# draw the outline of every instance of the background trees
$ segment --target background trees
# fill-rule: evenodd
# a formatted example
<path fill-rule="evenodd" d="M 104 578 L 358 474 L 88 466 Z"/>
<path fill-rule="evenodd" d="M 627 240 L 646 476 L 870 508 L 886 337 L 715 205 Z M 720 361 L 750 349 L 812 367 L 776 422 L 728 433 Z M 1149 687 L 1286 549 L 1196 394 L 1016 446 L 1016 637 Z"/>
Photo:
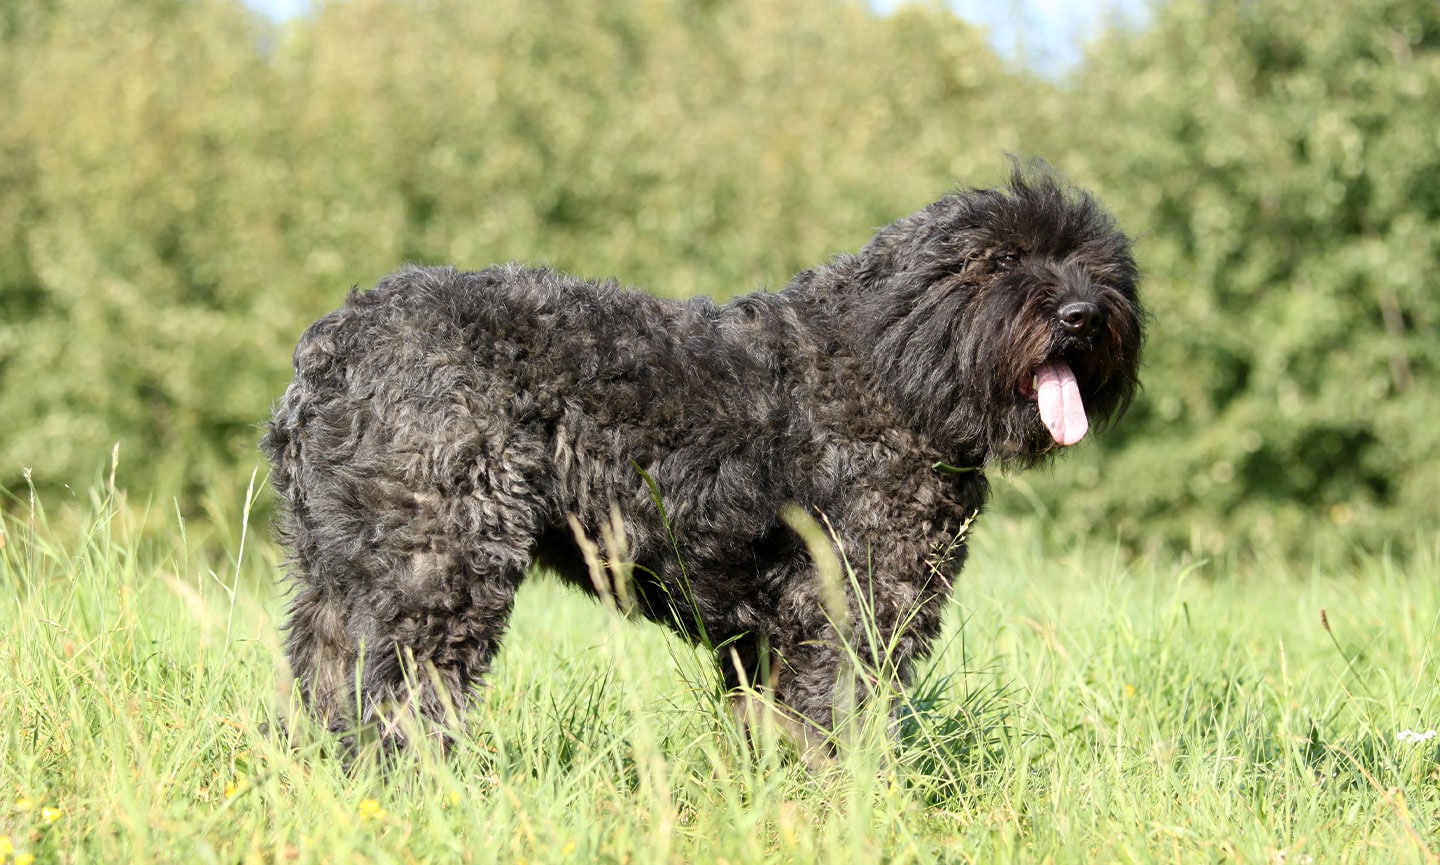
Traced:
<path fill-rule="evenodd" d="M 1067 483 L 1066 514 L 1103 512 L 1132 540 L 1158 534 L 1205 551 L 1219 550 L 1239 539 L 1280 548 L 1404 545 L 1436 531 L 1440 483 L 1440 430 L 1435 375 L 1440 353 L 1440 293 L 1436 287 L 1440 231 L 1440 5 L 1402 0 L 1344 0 L 1319 15 L 1299 0 L 1221 1 L 1160 6 L 1153 27 L 1141 33 L 1114 33 L 1094 53 L 1072 88 L 1078 106 L 1090 116 L 1081 150 L 1128 226 L 1143 234 L 1141 253 L 1156 319 L 1144 404 L 1103 455 L 1091 454 L 1104 480 Z"/>
<path fill-rule="evenodd" d="M 288 377 L 289 348 L 308 321 L 406 259 L 479 266 L 520 258 L 681 295 L 778 287 L 795 270 L 862 244 L 876 227 L 953 187 L 1000 180 L 1006 152 L 1042 155 L 1107 201 L 1136 235 L 1155 316 L 1142 397 L 1125 423 L 1048 473 L 1011 479 L 997 508 L 1044 509 L 1057 532 L 1117 533 L 1135 545 L 1178 545 L 1206 553 L 1250 543 L 1287 551 L 1410 543 L 1440 518 L 1440 407 L 1435 398 L 1440 176 L 1440 7 L 1429 0 L 1336 0 L 1321 17 L 1297 0 L 1177 0 L 1157 7 L 1143 29 L 1108 33 L 1072 78 L 1045 82 L 1000 62 L 977 31 L 937 9 L 907 7 L 888 17 L 848 3 L 771 4 L 754 0 L 492 0 L 358 0 L 321 4 L 312 16 L 277 26 L 229 0 L 17 0 L 0 18 L 0 336 L 0 481 L 15 490 L 27 465 L 43 487 L 86 482 L 120 441 L 128 486 L 182 499 L 250 473 L 259 423 Z"/>

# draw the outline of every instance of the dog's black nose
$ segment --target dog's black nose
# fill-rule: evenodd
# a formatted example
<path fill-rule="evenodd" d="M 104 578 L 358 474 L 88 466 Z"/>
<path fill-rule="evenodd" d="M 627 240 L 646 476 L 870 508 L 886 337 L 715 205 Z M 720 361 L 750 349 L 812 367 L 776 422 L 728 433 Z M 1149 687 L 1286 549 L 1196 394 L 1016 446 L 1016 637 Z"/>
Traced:
<path fill-rule="evenodd" d="M 1104 321 L 1104 313 L 1101 307 L 1094 303 L 1083 301 L 1067 303 L 1058 310 L 1058 316 L 1066 332 L 1075 336 L 1088 336 Z"/>

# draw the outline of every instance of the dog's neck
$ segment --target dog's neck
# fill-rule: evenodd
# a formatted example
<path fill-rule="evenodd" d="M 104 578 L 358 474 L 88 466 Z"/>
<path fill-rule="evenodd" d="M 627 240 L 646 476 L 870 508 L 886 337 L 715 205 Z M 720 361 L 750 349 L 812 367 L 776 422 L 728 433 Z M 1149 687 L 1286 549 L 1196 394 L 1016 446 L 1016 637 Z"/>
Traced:
<path fill-rule="evenodd" d="M 843 374 L 865 379 L 867 390 L 883 408 L 888 426 L 905 428 L 925 443 L 923 449 L 934 454 L 936 465 L 961 468 L 968 471 L 981 469 L 991 459 L 984 438 L 964 435 L 965 424 L 958 422 L 951 407 L 960 403 L 937 392 L 918 399 L 897 386 L 894 377 L 882 365 L 874 352 L 878 310 L 867 280 L 875 277 L 860 256 L 840 255 L 824 265 L 796 274 L 781 294 L 795 309 L 813 344 L 813 349 L 844 365 Z"/>

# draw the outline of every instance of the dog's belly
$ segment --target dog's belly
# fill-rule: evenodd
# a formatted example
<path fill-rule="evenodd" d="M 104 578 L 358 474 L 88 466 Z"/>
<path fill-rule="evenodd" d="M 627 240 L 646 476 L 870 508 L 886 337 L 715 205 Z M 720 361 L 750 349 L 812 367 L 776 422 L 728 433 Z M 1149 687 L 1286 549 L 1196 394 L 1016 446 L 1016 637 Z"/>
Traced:
<path fill-rule="evenodd" d="M 547 529 L 538 540 L 534 561 L 566 582 L 628 615 L 638 615 L 666 626 L 689 639 L 716 644 L 747 632 L 767 630 L 769 613 L 776 606 L 775 580 L 767 577 L 766 567 L 774 564 L 763 557 L 772 540 L 764 537 L 736 545 L 733 555 L 716 558 L 699 553 L 697 544 L 678 537 L 672 545 L 628 550 L 624 561 L 610 561 L 600 548 L 583 551 L 571 527 Z"/>

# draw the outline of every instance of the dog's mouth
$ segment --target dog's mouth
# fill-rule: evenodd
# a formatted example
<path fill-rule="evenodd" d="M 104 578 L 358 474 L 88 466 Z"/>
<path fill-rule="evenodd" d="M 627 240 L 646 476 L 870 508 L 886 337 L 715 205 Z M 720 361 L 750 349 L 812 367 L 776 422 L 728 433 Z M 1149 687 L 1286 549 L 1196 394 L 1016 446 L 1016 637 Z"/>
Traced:
<path fill-rule="evenodd" d="M 1088 431 L 1089 423 L 1078 381 L 1069 363 L 1062 356 L 1055 356 L 1036 368 L 1021 386 L 1022 395 L 1035 401 L 1042 421 L 1056 443 L 1063 446 L 1070 446 L 1082 440 Z"/>

